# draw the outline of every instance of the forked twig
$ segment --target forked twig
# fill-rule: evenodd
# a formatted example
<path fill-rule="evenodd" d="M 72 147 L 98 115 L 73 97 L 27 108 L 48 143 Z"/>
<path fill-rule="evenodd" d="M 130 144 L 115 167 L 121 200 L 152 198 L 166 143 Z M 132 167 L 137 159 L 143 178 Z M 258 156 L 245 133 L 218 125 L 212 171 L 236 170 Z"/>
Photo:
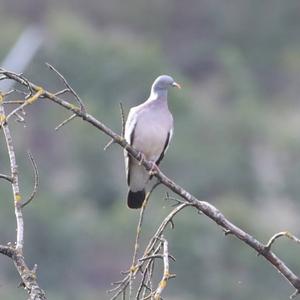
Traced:
<path fill-rule="evenodd" d="M 32 104 L 36 101 L 43 95 L 44 91 L 42 88 L 39 88 L 36 92 L 36 93 L 31 96 L 27 99 L 19 106 L 9 113 L 6 118 L 7 120 L 8 121 L 12 116 L 16 114 L 21 110 L 22 110 L 28 105 Z"/>
<path fill-rule="evenodd" d="M 86 112 L 85 105 L 84 105 L 82 100 L 81 99 L 78 95 L 70 85 L 63 75 L 58 71 L 55 67 L 48 63 L 45 64 L 49 67 L 50 71 L 51 70 L 57 74 L 62 81 L 66 87 L 66 91 L 65 89 L 64 92 L 68 91 L 72 94 L 73 94 L 80 107 L 80 110 L 84 113 Z M 60 95 L 59 93 L 58 95 Z"/>
<path fill-rule="evenodd" d="M 158 255 L 162 245 L 161 240 L 162 233 L 163 233 L 167 226 L 175 216 L 175 215 L 190 204 L 186 202 L 179 205 L 171 211 L 168 215 L 159 226 L 156 231 L 152 237 L 149 241 L 145 249 L 142 257 L 136 260 L 134 266 L 130 268 L 128 272 L 125 273 L 125 276 L 122 281 L 118 282 L 116 287 L 110 290 L 109 292 L 117 292 L 111 299 L 112 300 L 117 299 L 123 290 L 130 286 L 132 279 L 136 276 L 138 272 L 142 270 L 143 275 L 137 292 L 136 299 L 138 298 L 142 292 L 144 295 L 143 289 L 147 286 L 146 281 L 145 283 L 147 274 L 151 273 L 149 267 L 153 268 L 152 262 L 154 265 L 154 260 L 158 258 L 161 259 L 162 255 Z M 140 224 L 142 224 L 144 213 L 140 212 L 139 224 L 137 227 L 137 234 L 136 241 L 139 240 Z M 137 248 L 137 242 L 135 244 L 135 251 Z M 134 252 L 134 257 L 137 257 L 136 252 Z M 148 283 L 152 284 L 151 280 L 148 280 Z M 145 205 L 145 201 L 143 205 Z"/>
<path fill-rule="evenodd" d="M 136 232 L 136 237 L 135 241 L 134 250 L 132 261 L 132 264 L 130 269 L 129 288 L 129 299 L 130 299 L 132 292 L 132 280 L 133 274 L 135 274 L 136 263 L 138 250 L 139 246 L 139 242 L 141 234 L 142 227 L 144 216 L 145 210 L 147 206 L 149 200 L 152 193 L 160 183 L 161 182 L 156 182 L 152 187 L 150 191 L 147 194 L 144 201 L 141 209 L 138 223 Z"/>

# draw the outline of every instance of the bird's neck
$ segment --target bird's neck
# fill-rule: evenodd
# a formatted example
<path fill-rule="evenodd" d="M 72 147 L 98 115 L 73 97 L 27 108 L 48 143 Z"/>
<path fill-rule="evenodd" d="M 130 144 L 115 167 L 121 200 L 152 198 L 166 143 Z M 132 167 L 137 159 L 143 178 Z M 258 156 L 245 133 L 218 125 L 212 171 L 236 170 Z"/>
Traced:
<path fill-rule="evenodd" d="M 163 90 L 156 90 L 152 88 L 151 91 L 148 101 L 158 101 L 167 102 L 168 91 L 167 89 Z"/>

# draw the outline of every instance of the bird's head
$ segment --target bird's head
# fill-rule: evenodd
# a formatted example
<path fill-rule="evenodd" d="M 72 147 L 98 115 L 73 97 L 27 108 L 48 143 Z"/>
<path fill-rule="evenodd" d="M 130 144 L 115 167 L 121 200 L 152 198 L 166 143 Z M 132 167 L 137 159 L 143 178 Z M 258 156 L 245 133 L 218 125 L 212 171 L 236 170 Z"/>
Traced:
<path fill-rule="evenodd" d="M 168 90 L 169 87 L 176 87 L 180 89 L 181 89 L 181 86 L 176 82 L 174 80 L 171 76 L 165 75 L 161 75 L 155 80 L 152 86 L 152 91 L 157 92 L 161 91 L 165 91 Z"/>

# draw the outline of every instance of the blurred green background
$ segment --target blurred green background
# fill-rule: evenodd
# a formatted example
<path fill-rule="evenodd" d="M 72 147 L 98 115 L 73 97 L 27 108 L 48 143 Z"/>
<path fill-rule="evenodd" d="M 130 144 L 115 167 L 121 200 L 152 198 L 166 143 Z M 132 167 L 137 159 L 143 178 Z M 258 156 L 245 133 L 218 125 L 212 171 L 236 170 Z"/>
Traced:
<path fill-rule="evenodd" d="M 196 196 L 217 206 L 228 218 L 261 241 L 265 241 L 276 232 L 287 229 L 299 236 L 300 152 L 300 2 L 276 0 L 250 1 L 242 0 L 122 0 L 50 0 L 0 0 L 0 62 L 4 59 L 26 27 L 33 24 L 43 30 L 44 43 L 25 72 L 29 78 L 54 92 L 62 88 L 61 82 L 45 66 L 45 62 L 51 63 L 62 72 L 82 98 L 91 114 L 115 130 L 120 131 L 119 103 L 122 102 L 126 110 L 147 98 L 150 86 L 157 75 L 164 73 L 172 75 L 184 88 L 180 91 L 171 90 L 169 105 L 175 117 L 175 135 L 161 168 L 165 173 Z M 80 300 L 109 299 L 105 292 L 113 281 L 120 279 L 119 271 L 129 269 L 139 213 L 126 208 L 126 189 L 122 150 L 115 145 L 104 153 L 103 148 L 109 139 L 98 131 L 78 119 L 55 133 L 54 129 L 68 114 L 63 109 L 42 100 L 26 110 L 26 126 L 11 122 L 20 173 L 22 195 L 30 194 L 32 187 L 32 171 L 25 151 L 30 148 L 38 165 L 40 177 L 40 188 L 34 203 L 25 209 L 25 254 L 30 264 L 38 263 L 39 281 L 50 299 L 63 300 L 67 299 Z M 231 236 L 226 237 L 214 223 L 189 208 L 175 219 L 175 230 L 167 230 L 170 251 L 178 260 L 171 264 L 171 273 L 178 274 L 164 293 L 164 299 L 177 300 L 286 299 L 294 291 L 277 272 L 251 249 Z M 15 222 L 10 184 L 0 180 L 0 240 L 1 244 L 15 240 Z M 146 215 L 143 231 L 143 245 L 152 234 L 159 223 L 172 207 L 163 200 L 166 190 L 163 186 L 155 191 Z M 19 280 L 13 265 L 6 257 L 0 256 L 0 298 L 10 300 L 27 298 L 23 290 L 16 288 Z M 273 248 L 296 273 L 300 273 L 299 247 L 286 240 L 280 240 Z M 3 136 L 0 140 L 0 173 L 10 172 Z"/>

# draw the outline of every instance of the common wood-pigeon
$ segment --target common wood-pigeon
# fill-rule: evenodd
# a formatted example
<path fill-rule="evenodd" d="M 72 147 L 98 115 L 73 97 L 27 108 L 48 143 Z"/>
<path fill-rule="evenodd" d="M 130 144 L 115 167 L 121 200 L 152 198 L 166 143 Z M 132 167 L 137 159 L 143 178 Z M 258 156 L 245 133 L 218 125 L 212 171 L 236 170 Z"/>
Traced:
<path fill-rule="evenodd" d="M 143 103 L 130 109 L 125 127 L 125 138 L 127 142 L 137 150 L 141 152 L 144 158 L 152 162 L 154 167 L 159 165 L 169 145 L 173 132 L 173 117 L 169 110 L 167 100 L 168 88 L 173 86 L 180 88 L 179 84 L 175 82 L 173 78 L 167 75 L 161 75 L 154 81 L 149 98 Z M 127 179 L 129 190 L 127 198 L 127 203 L 129 208 L 140 208 L 145 198 L 145 187 L 152 175 L 138 161 L 131 157 L 125 149 L 124 153 L 125 157 L 125 164 Z"/>

